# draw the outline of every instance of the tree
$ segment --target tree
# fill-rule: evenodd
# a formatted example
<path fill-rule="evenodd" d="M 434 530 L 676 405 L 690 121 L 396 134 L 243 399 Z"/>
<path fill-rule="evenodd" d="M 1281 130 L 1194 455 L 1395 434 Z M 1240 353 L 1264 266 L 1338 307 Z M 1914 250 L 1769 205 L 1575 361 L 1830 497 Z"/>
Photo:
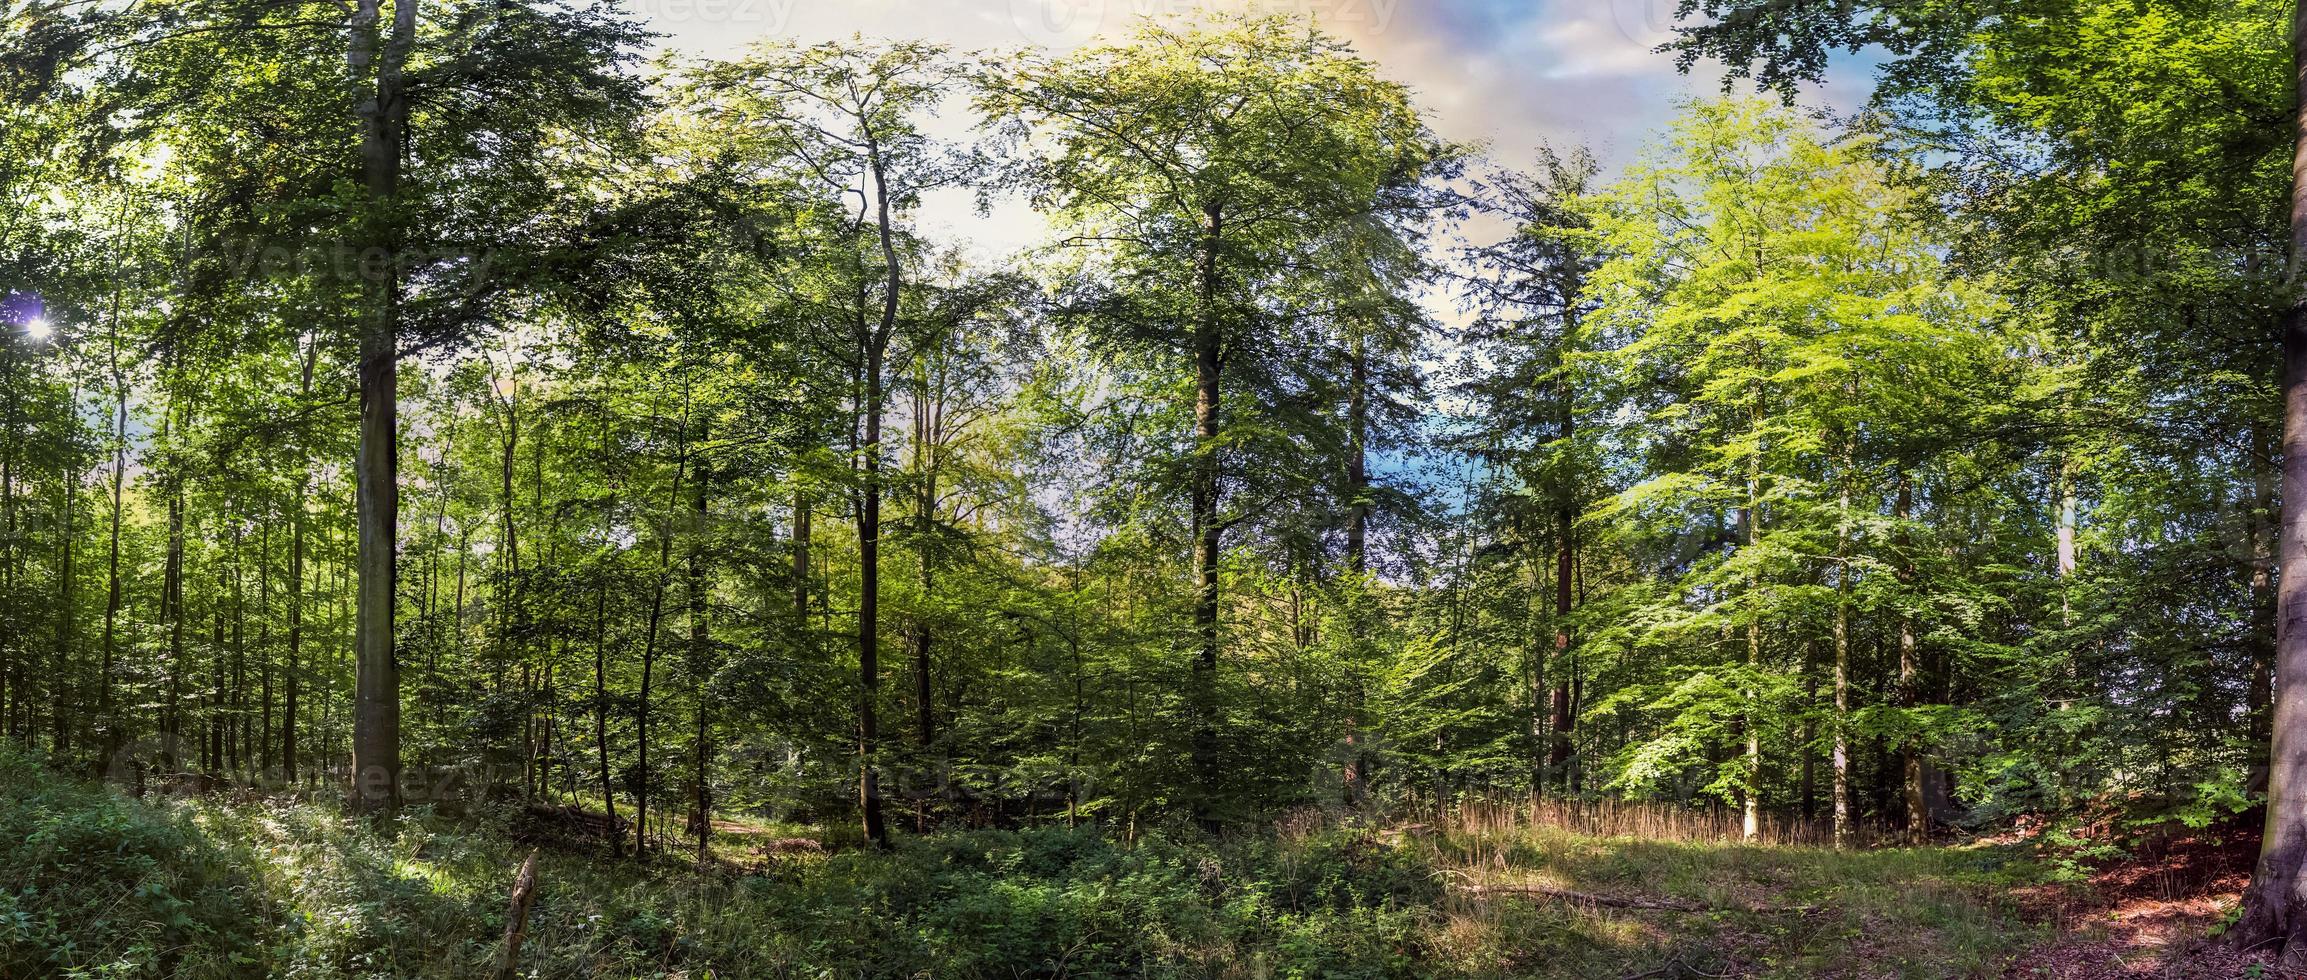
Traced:
<path fill-rule="evenodd" d="M 803 49 L 770 47 L 706 74 L 701 83 L 740 129 L 759 128 L 787 157 L 781 165 L 813 177 L 811 196 L 827 209 L 825 254 L 833 257 L 843 288 L 849 363 L 855 382 L 857 529 L 862 574 L 856 640 L 860 679 L 857 738 L 858 798 L 867 837 L 878 844 L 887 842 L 879 782 L 880 578 L 884 484 L 884 420 L 893 346 L 899 340 L 907 263 L 913 250 L 901 215 L 944 178 L 935 144 L 918 127 L 949 74 L 943 50 L 933 45 L 895 44 L 879 47 L 823 45 Z M 840 212 L 853 199 L 855 212 Z"/>
<path fill-rule="evenodd" d="M 1743 634 L 1743 664 L 1722 664 L 1691 679 L 1712 686 L 1710 709 L 1743 736 L 1743 758 L 1715 783 L 1742 799 L 1746 837 L 1759 836 L 1765 742 L 1780 733 L 1792 693 L 1771 662 L 1791 659 L 1764 641 L 1811 608 L 1812 581 L 1834 581 L 1837 622 L 1848 618 L 1852 513 L 1847 498 L 1854 485 L 1897 497 L 1886 526 L 1901 656 L 1897 745 L 1918 759 L 1921 731 L 1914 620 L 1933 604 L 1911 567 L 1913 445 L 1946 455 L 1987 393 L 1969 387 L 1996 380 L 1990 301 L 1941 267 L 1929 242 L 1904 223 L 1903 200 L 1860 144 L 1834 148 L 1794 115 L 1749 100 L 1694 105 L 1680 123 L 1666 160 L 1637 169 L 1611 191 L 1598 229 L 1610 258 L 1591 278 L 1597 331 L 1622 341 L 1602 359 L 1636 389 L 1645 413 L 1617 436 L 1625 454 L 1646 460 L 1649 474 L 1615 506 L 1643 522 L 1701 524 L 1712 510 L 1736 533 L 1714 556 L 1696 560 L 1669 608 L 1647 616 L 1664 634 Z M 1910 763 L 1910 820 L 1924 826 L 1919 763 Z M 1848 703 L 1840 698 L 1832 730 L 1847 765 Z M 1838 643 L 1838 685 L 1847 691 L 1847 655 Z"/>
<path fill-rule="evenodd" d="M 1405 89 L 1386 81 L 1342 43 L 1284 19 L 1232 21 L 1201 32 L 1147 25 L 1125 46 L 1099 46 L 1060 58 L 1029 55 L 982 75 L 980 104 L 1024 150 L 1015 179 L 1071 229 L 1065 243 L 1085 250 L 1084 261 L 1109 272 L 1119 289 L 1085 295 L 1088 334 L 1123 367 L 1147 370 L 1163 384 L 1181 359 L 1189 370 L 1190 422 L 1182 463 L 1194 596 L 1191 626 L 1198 645 L 1189 683 L 1192 763 L 1201 787 L 1196 809 L 1205 824 L 1217 821 L 1221 807 L 1213 792 L 1222 782 L 1219 681 L 1225 542 L 1229 530 L 1256 519 L 1262 507 L 1243 465 L 1253 459 L 1277 471 L 1260 438 L 1257 406 L 1289 373 L 1287 332 L 1271 328 L 1262 312 L 1293 265 L 1343 224 L 1382 210 L 1384 189 L 1411 183 L 1446 152 L 1425 130 Z"/>
<path fill-rule="evenodd" d="M 1600 261 L 1589 212 L 1596 205 L 1598 163 L 1582 149 L 1566 157 L 1543 148 L 1534 174 L 1499 174 L 1484 201 L 1495 213 L 1515 224 L 1510 238 L 1472 252 L 1468 291 L 1480 312 L 1468 334 L 1489 364 L 1472 370 L 1466 389 L 1480 404 L 1472 450 L 1510 471 L 1521 493 L 1501 497 L 1499 506 L 1517 509 L 1507 520 L 1518 527 L 1543 522 L 1547 530 L 1528 534 L 1533 589 L 1545 564 L 1551 564 L 1551 647 L 1534 634 L 1528 638 L 1534 692 L 1547 685 L 1544 701 L 1532 694 L 1533 787 L 1552 779 L 1570 789 L 1573 751 L 1573 632 L 1579 520 L 1602 480 L 1592 438 L 1582 438 L 1578 418 L 1592 407 L 1591 379 L 1581 377 L 1574 358 L 1595 343 L 1583 328 L 1590 304 L 1585 287 Z M 1551 563 L 1544 560 L 1544 535 L 1551 533 Z"/>

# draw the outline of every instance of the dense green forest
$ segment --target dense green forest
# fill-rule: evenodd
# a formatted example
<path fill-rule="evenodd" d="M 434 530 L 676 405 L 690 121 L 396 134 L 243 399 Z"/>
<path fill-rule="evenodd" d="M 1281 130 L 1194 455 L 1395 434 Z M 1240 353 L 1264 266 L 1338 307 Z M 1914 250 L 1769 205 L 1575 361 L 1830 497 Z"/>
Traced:
<path fill-rule="evenodd" d="M 385 821 L 555 820 L 588 856 L 552 875 L 696 862 L 765 826 L 864 864 L 766 903 L 863 907 L 952 869 L 992 834 L 1194 888 L 1192 848 L 1298 822 L 1521 806 L 1591 822 L 1636 812 L 1734 841 L 1851 849 L 1960 840 L 2092 813 L 2228 828 L 2272 798 L 2263 864 L 2233 935 L 2306 965 L 2307 744 L 2307 632 L 2289 628 L 2307 485 L 2307 345 L 2294 269 L 2295 11 L 2271 0 L 2028 0 L 1828 5 L 1682 0 L 1674 53 L 1731 71 L 1723 96 L 1690 101 L 1622 168 L 1565 144 L 1518 170 L 1437 134 L 1413 87 L 1304 18 L 1162 19 L 1073 50 L 964 51 L 921 41 L 765 42 L 727 61 L 653 55 L 646 24 L 612 7 L 509 0 L 29 2 L 0 3 L 0 704 L 10 829 L 154 819 L 161 853 L 223 825 L 290 820 L 221 796 L 336 801 Z M 931 941 L 914 967 L 839 958 L 890 938 L 859 934 L 685 975 L 1227 973 L 1149 948 L 1073 970 L 1030 940 L 978 963 Z M 0 886 L 0 937 L 27 975 L 177 973 L 181 952 L 71 952 L 41 872 L 56 850 L 19 852 Z M 962 196 L 1039 215 L 1048 235 L 1022 254 L 990 257 L 920 220 L 925 201 Z M 1293 975 L 1450 973 L 1374 918 Z M 1875 96 L 1851 113 L 1809 108 L 1813 82 L 1848 55 L 1875 67 Z M 193 810 L 135 816 L 93 781 Z M 1765 972 L 1735 956 L 1670 961 L 1699 975 Z M 1930 849 L 1879 871 L 1959 879 Z M 673 969 L 563 959 L 565 975 Z M 1179 921 L 1167 905 L 1089 930 Z M 955 935 L 1052 913 L 1015 906 Z M 298 972 L 280 958 L 209 971 Z"/>

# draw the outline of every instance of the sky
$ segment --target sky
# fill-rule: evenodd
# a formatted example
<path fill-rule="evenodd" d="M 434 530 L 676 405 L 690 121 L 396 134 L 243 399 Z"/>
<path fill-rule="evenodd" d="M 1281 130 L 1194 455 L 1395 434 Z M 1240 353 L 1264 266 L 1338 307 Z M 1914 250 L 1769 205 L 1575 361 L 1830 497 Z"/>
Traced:
<path fill-rule="evenodd" d="M 862 35 L 938 41 L 962 51 L 1000 51 L 1031 45 L 1065 51 L 1099 37 L 1119 38 L 1143 17 L 1177 19 L 1217 12 L 1284 13 L 1307 17 L 1352 43 L 1390 77 L 1412 87 L 1437 133 L 1450 140 L 1479 145 L 1496 164 L 1526 166 L 1540 145 L 1589 147 L 1610 171 L 1627 163 L 1663 128 L 1679 99 L 1719 92 L 1720 70 L 1704 65 L 1685 77 L 1654 47 L 1669 38 L 1676 0 L 628 0 L 663 35 L 662 46 L 695 56 L 730 57 L 757 40 L 779 38 L 807 44 Z M 981 258 L 999 258 L 1042 239 L 1040 222 L 1014 201 L 980 217 L 968 192 L 956 191 L 926 202 L 920 217 L 925 230 L 950 232 Z M 1808 102 L 1849 109 L 1865 99 L 1867 89 L 1862 68 L 1833 79 Z"/>

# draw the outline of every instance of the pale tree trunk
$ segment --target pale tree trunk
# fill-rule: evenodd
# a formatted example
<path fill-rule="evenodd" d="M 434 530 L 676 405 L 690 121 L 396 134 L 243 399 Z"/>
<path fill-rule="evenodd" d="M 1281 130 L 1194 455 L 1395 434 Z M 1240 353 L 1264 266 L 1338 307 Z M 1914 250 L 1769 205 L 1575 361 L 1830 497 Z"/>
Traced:
<path fill-rule="evenodd" d="M 1742 815 L 1742 838 L 1751 844 L 1760 838 L 1760 789 L 1762 769 L 1761 744 L 1761 713 L 1758 694 L 1751 677 L 1744 692 L 1745 708 L 1744 726 L 1746 736 Z M 1748 461 L 1745 518 L 1748 548 L 1759 549 L 1761 534 L 1759 429 L 1762 417 L 1762 395 L 1758 387 L 1753 394 L 1752 422 L 1758 441 Z M 1749 671 L 1758 674 L 1761 668 L 1762 637 L 1760 616 L 1763 587 L 1758 566 L 1748 582 L 1749 596 L 1756 606 L 1749 612 L 1746 633 L 1747 660 Z"/>
<path fill-rule="evenodd" d="M 1849 728 L 1850 704 L 1850 653 L 1849 626 L 1852 566 L 1850 561 L 1851 501 L 1849 457 L 1846 452 L 1844 477 L 1838 504 L 1840 516 L 1837 535 L 1837 596 L 1833 626 L 1834 659 L 1833 690 L 1834 705 L 1832 758 L 1833 842 L 1838 849 L 1852 846 L 1852 789 L 1850 781 L 1850 751 Z"/>
<path fill-rule="evenodd" d="M 402 73 L 415 39 L 417 0 L 394 0 L 391 31 L 379 51 L 381 0 L 359 0 L 352 18 L 348 65 L 359 91 L 360 152 L 367 209 L 358 237 L 365 248 L 380 249 L 386 258 L 380 282 L 368 282 L 358 348 L 360 415 L 356 486 L 358 534 L 358 587 L 355 626 L 356 681 L 352 749 L 352 797 L 356 808 L 372 812 L 389 810 L 399 803 L 399 680 L 394 648 L 397 589 L 397 413 L 399 273 L 390 235 L 373 228 L 396 203 L 408 113 Z"/>
<path fill-rule="evenodd" d="M 2294 85 L 2294 179 L 2291 202 L 2290 257 L 2293 296 L 2282 322 L 2284 414 L 2275 669 L 2268 796 L 2261 856 L 2244 900 L 2244 913 L 2228 935 L 2239 948 L 2281 949 L 2285 966 L 2295 969 L 2307 967 L 2307 877 L 2302 877 L 2302 864 L 2307 864 L 2307 743 L 2307 573 L 2307 468 L 2307 296 L 2299 296 L 2301 268 L 2307 261 L 2307 3 L 2294 7 L 2292 30 Z"/>
<path fill-rule="evenodd" d="M 2069 462 L 2061 461 L 2058 474 L 2058 513 L 2056 527 L 2056 571 L 2060 585 L 2062 612 L 2062 626 L 2073 626 L 2072 596 L 2072 579 L 2078 567 L 2077 532 L 2079 506 Z"/>

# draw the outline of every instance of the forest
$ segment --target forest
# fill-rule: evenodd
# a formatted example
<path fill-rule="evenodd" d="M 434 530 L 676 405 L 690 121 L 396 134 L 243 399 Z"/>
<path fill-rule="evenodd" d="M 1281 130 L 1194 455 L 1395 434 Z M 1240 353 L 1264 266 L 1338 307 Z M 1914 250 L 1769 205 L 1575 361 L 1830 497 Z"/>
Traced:
<path fill-rule="evenodd" d="M 925 39 L 763 40 L 726 59 L 674 54 L 634 10 L 571 0 L 0 0 L 0 977 L 471 976 L 2118 977 L 2307 975 L 2307 646 L 2307 523 L 2306 13 L 2274 0 L 1677 0 L 1662 57 L 1708 84 L 1622 160 L 1567 142 L 1509 166 L 1495 147 L 1442 137 L 1419 89 L 1313 17 L 1266 9 L 1138 20 L 1078 47 L 976 50 Z M 924 212 L 1030 212 L 1034 243 L 994 255 Z M 1866 72 L 1872 96 L 1836 109 L 1817 100 L 1831 72 Z"/>

